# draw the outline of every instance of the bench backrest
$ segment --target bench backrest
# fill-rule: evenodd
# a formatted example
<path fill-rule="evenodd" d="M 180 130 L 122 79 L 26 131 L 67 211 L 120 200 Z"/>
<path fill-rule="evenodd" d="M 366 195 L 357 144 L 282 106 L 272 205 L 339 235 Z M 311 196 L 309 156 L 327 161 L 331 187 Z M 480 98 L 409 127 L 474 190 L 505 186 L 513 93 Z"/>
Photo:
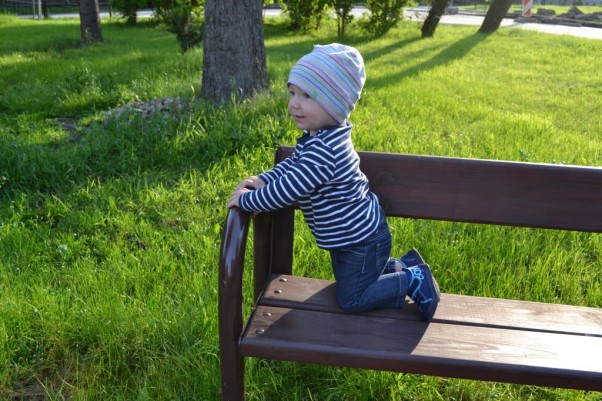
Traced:
<path fill-rule="evenodd" d="M 517 162 L 485 160 L 368 152 L 359 152 L 362 170 L 369 178 L 371 190 L 378 195 L 382 206 L 388 216 L 416 218 L 570 230 L 593 232 L 602 232 L 602 168 Z M 287 157 L 294 151 L 293 147 L 280 147 L 276 154 L 276 163 Z"/>

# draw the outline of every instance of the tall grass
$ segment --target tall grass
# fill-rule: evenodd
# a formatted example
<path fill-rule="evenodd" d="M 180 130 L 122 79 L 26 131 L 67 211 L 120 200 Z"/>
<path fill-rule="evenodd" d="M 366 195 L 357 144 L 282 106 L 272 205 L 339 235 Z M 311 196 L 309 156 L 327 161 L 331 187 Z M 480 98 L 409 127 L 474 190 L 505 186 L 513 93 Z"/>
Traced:
<path fill-rule="evenodd" d="M 112 22 L 103 24 L 104 43 L 85 48 L 78 46 L 78 20 L 25 21 L 0 15 L 0 246 L 0 399 L 148 400 L 163 399 L 215 400 L 220 397 L 217 334 L 217 258 L 227 196 L 240 178 L 270 168 L 275 145 L 293 143 L 298 133 L 286 115 L 284 82 L 291 64 L 315 44 L 338 40 L 329 28 L 308 37 L 290 33 L 279 20 L 269 20 L 265 30 L 272 95 L 215 108 L 197 100 L 203 52 L 197 50 L 181 56 L 175 38 L 151 22 L 133 28 Z M 602 106 L 599 42 L 509 29 L 485 37 L 474 33 L 476 28 L 439 26 L 436 38 L 421 41 L 419 27 L 408 22 L 380 39 L 364 39 L 352 26 L 346 42 L 358 47 L 366 59 L 368 82 L 353 117 L 357 149 L 602 166 L 602 129 L 599 111 Z M 407 220 L 392 223 L 396 253 L 417 246 L 432 265 L 444 291 L 450 292 L 602 307 L 602 240 L 600 235 Z M 541 400 L 600 400 L 600 394 L 257 360 L 247 361 L 247 384 L 249 400 Z M 297 273 L 331 278 L 326 254 L 318 250 L 301 220 L 295 247 Z M 178 96 L 185 105 L 181 110 L 147 119 L 133 112 L 107 119 L 103 112 L 132 101 Z M 77 126 L 67 130 L 65 119 Z"/>

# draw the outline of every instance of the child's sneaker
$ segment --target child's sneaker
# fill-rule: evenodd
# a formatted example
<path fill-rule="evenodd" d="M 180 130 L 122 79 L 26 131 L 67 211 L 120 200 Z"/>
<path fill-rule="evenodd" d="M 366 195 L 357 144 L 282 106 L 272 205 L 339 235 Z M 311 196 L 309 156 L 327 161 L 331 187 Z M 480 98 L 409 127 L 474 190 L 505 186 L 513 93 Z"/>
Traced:
<path fill-rule="evenodd" d="M 405 267 L 411 267 L 422 264 L 426 263 L 423 259 L 420 254 L 417 250 L 413 248 L 400 258 L 400 260 Z"/>
<path fill-rule="evenodd" d="M 417 266 L 404 269 L 408 278 L 408 293 L 410 297 L 417 305 L 425 321 L 429 322 L 432 318 L 437 308 L 440 298 L 440 293 L 438 285 L 431 272 L 430 267 L 426 264 L 421 264 Z"/>
<path fill-rule="evenodd" d="M 425 263 L 421 256 L 416 249 L 412 249 L 404 255 L 399 258 L 399 259 L 391 257 L 388 261 L 383 273 L 386 274 L 398 272 L 410 267 Z"/>

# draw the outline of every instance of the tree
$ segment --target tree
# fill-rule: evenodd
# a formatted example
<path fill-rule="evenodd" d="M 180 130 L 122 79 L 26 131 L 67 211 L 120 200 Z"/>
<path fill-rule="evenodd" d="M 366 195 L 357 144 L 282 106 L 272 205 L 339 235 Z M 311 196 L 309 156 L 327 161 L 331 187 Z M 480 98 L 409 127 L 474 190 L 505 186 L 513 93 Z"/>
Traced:
<path fill-rule="evenodd" d="M 291 21 L 291 30 L 301 30 L 305 33 L 307 33 L 311 30 L 319 28 L 322 18 L 325 14 L 326 6 L 335 0 L 288 0 L 284 5 L 286 14 L 288 15 Z"/>
<path fill-rule="evenodd" d="M 337 17 L 337 32 L 339 36 L 343 37 L 346 33 L 346 28 L 349 23 L 353 20 L 353 15 L 351 14 L 354 4 L 354 0 L 332 0 L 332 6 L 334 7 Z"/>
<path fill-rule="evenodd" d="M 133 25 L 137 23 L 137 11 L 142 8 L 155 5 L 146 0 L 111 0 L 110 3 L 115 9 L 119 11 L 126 20 L 127 24 Z"/>
<path fill-rule="evenodd" d="M 231 100 L 233 94 L 245 98 L 252 97 L 257 91 L 269 88 L 267 72 L 263 30 L 262 2 L 255 0 L 206 0 L 205 9 L 204 54 L 202 84 L 200 97 L 217 103 Z"/>
<path fill-rule="evenodd" d="M 95 42 L 103 42 L 99 9 L 98 0 L 81 0 L 79 10 L 80 18 L 81 44 L 87 44 Z"/>
<path fill-rule="evenodd" d="M 431 8 L 426 19 L 425 20 L 421 29 L 422 35 L 423 38 L 428 37 L 432 37 L 434 34 L 440 20 L 451 0 L 433 0 Z"/>
<path fill-rule="evenodd" d="M 505 15 L 506 15 L 512 4 L 512 0 L 493 0 L 493 1 L 487 12 L 482 24 L 479 30 L 479 33 L 489 34 L 495 32 L 499 27 Z"/>
<path fill-rule="evenodd" d="M 179 2 L 163 11 L 163 19 L 167 26 L 168 31 L 174 33 L 183 53 L 201 44 L 203 39 L 204 22 L 203 18 L 204 10 L 202 6 L 195 7 L 189 2 Z"/>

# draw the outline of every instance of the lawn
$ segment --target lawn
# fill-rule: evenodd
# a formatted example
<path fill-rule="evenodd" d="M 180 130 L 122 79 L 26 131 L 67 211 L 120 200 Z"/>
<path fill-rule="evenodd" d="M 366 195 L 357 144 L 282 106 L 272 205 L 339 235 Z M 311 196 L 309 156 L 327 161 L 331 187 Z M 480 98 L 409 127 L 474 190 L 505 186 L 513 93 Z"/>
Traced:
<path fill-rule="evenodd" d="M 408 21 L 381 38 L 367 38 L 352 24 L 347 38 L 337 38 L 328 24 L 309 36 L 290 32 L 278 18 L 266 22 L 266 44 L 272 93 L 218 107 L 198 101 L 202 64 L 202 50 L 181 54 L 174 36 L 151 21 L 132 27 L 115 21 L 103 23 L 104 43 L 83 48 L 79 44 L 79 22 L 75 19 L 36 21 L 0 16 L 0 329 L 0 399 L 95 400 L 219 400 L 219 374 L 217 328 L 217 262 L 227 196 L 240 179 L 270 167 L 277 144 L 293 144 L 299 133 L 287 115 L 285 81 L 290 66 L 316 43 L 340 41 L 356 46 L 365 57 L 368 77 L 364 93 L 352 116 L 356 149 L 419 154 L 602 166 L 602 80 L 599 41 L 504 28 L 489 36 L 476 34 L 477 27 L 440 26 L 432 39 L 421 40 L 419 26 Z M 415 246 L 425 256 L 445 292 L 602 307 L 602 235 L 435 222 L 401 220 L 392 224 L 395 254 Z M 600 400 L 601 394 L 257 360 L 247 361 L 248 400 Z M 327 254 L 317 249 L 302 220 L 295 246 L 296 272 L 303 275 L 331 278 Z M 178 107 L 147 117 L 138 111 L 150 100 L 178 98 Z M 121 114 L 108 112 L 134 102 Z"/>

